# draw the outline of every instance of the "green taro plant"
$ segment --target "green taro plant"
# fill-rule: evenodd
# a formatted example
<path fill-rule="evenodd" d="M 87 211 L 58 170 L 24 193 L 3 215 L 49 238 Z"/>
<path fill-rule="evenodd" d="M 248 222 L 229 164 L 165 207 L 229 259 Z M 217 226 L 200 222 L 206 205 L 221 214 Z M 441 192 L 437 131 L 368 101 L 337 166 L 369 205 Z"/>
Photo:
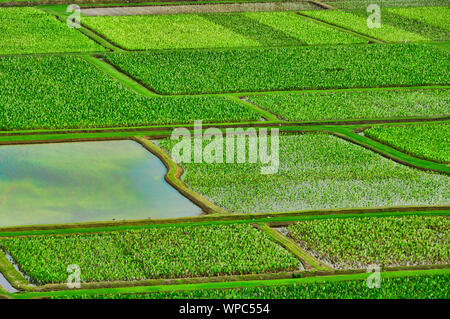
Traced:
<path fill-rule="evenodd" d="M 213 50 L 121 53 L 105 55 L 105 59 L 117 67 L 158 92 L 164 94 L 181 94 L 289 90 L 368 87 L 409 86 L 440 84 L 449 83 L 449 53 L 439 48 L 420 44 L 403 44 L 381 45 L 367 45 L 323 46 L 308 47 L 264 48 L 225 50 Z"/>
<path fill-rule="evenodd" d="M 364 131 L 367 136 L 388 144 L 410 154 L 423 158 L 444 163 L 450 163 L 450 124 L 446 123 L 440 124 L 422 124 L 391 126 L 382 126 L 374 127 Z"/>
<path fill-rule="evenodd" d="M 295 284 L 279 286 L 258 287 L 254 287 L 230 289 L 206 289 L 190 291 L 170 292 L 158 292 L 147 294 L 133 294 L 81 295 L 59 296 L 53 298 L 58 299 L 176 299 L 449 299 L 449 292 L 447 288 L 450 275 L 417 276 L 382 279 L 381 287 L 378 289 L 372 289 L 368 288 L 365 280 L 300 284 Z"/>
<path fill-rule="evenodd" d="M 262 117 L 244 105 L 224 97 L 145 97 L 131 91 L 81 58 L 70 56 L 30 57 L 0 57 L 0 130 L 39 129 L 82 128 L 125 126 L 139 126 L 152 124 L 191 123 L 195 120 L 222 122 L 234 122 L 242 120 L 258 120 Z"/>
<path fill-rule="evenodd" d="M 177 278 L 273 272 L 284 270 L 298 270 L 301 264 L 296 258 L 273 241 L 265 234 L 250 225 L 232 225 L 226 226 L 171 227 L 77 235 L 57 236 L 38 236 L 4 239 L 0 241 L 0 248 L 10 255 L 21 270 L 35 283 L 40 284 L 65 282 L 67 278 L 66 268 L 70 264 L 78 264 L 81 270 L 82 282 L 121 280 L 134 280 L 158 278 Z"/>
<path fill-rule="evenodd" d="M 450 257 L 449 244 L 450 220 L 446 217 L 409 216 L 401 217 L 361 218 L 316 220 L 301 222 L 287 227 L 287 234 L 303 247 L 324 261 L 339 269 L 354 269 L 364 268 L 372 264 L 377 264 L 381 266 L 398 266 L 447 264 Z"/>
<path fill-rule="evenodd" d="M 185 170 L 184 181 L 191 189 L 201 194 L 216 204 L 230 211 L 244 213 L 290 211 L 320 209 L 389 206 L 445 205 L 449 203 L 449 176 L 421 171 L 396 163 L 362 147 L 330 135 L 317 133 L 309 134 L 281 135 L 279 139 L 279 168 L 276 174 L 261 175 L 261 167 L 268 166 L 261 163 L 236 163 L 227 163 L 224 152 L 223 163 L 180 163 Z M 160 145 L 170 153 L 178 140 L 163 139 L 159 141 Z M 248 151 L 248 139 L 246 145 Z M 204 141 L 205 145 L 210 142 Z"/>
<path fill-rule="evenodd" d="M 58 21 L 55 17 L 35 8 L 0 8 L 0 54 L 48 53 L 53 52 L 74 52 L 105 51 L 105 49 L 87 37 L 77 30 L 69 28 L 64 22 Z"/>

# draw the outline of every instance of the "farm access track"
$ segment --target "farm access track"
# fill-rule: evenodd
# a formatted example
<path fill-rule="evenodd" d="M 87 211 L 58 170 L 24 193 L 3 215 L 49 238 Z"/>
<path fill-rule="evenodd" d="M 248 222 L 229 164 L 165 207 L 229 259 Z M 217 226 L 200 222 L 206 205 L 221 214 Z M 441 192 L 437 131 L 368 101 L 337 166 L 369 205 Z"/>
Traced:
<path fill-rule="evenodd" d="M 178 127 L 185 127 L 192 130 L 193 126 L 182 124 L 137 127 L 91 128 L 50 130 L 46 129 L 38 130 L 4 131 L 0 133 L 0 145 L 130 139 L 138 142 L 162 160 L 167 169 L 166 180 L 182 194 L 201 207 L 208 215 L 172 219 L 102 222 L 0 228 L 0 238 L 5 237 L 62 234 L 73 234 L 173 226 L 218 225 L 242 223 L 249 223 L 260 229 L 298 258 L 305 267 L 305 271 L 210 277 L 144 280 L 133 282 L 120 281 L 83 283 L 82 290 L 68 291 L 64 284 L 52 284 L 40 286 L 31 286 L 0 251 L 0 271 L 9 282 L 21 292 L 14 294 L 6 294 L 0 288 L 0 296 L 19 298 L 45 298 L 59 295 L 125 293 L 147 293 L 152 292 L 223 288 L 249 287 L 319 282 L 353 280 L 364 280 L 367 276 L 364 270 L 341 271 L 330 268 L 302 249 L 294 241 L 272 228 L 306 220 L 333 218 L 377 217 L 418 215 L 429 216 L 450 216 L 449 206 L 435 207 L 430 206 L 406 207 L 384 207 L 360 209 L 342 209 L 272 213 L 248 214 L 235 214 L 227 212 L 186 187 L 180 178 L 183 170 L 169 158 L 171 157 L 149 140 L 168 137 L 172 129 Z M 397 125 L 408 125 L 421 122 L 448 123 L 449 116 L 436 117 L 432 118 L 420 117 L 381 119 L 357 119 L 337 121 L 287 121 L 255 104 L 247 101 L 245 97 L 254 95 L 265 94 L 303 92 L 325 92 L 387 90 L 450 89 L 448 84 L 430 86 L 408 87 L 329 89 L 323 90 L 303 90 L 256 92 L 227 92 L 212 94 L 207 93 L 198 95 L 223 95 L 246 106 L 259 113 L 266 120 L 262 121 L 235 123 L 207 123 L 205 127 L 218 127 L 224 129 L 228 127 L 253 127 L 278 128 L 283 132 L 294 134 L 302 133 L 329 133 L 371 150 L 399 163 L 421 169 L 450 175 L 450 169 L 448 165 L 418 158 L 363 135 L 357 134 L 370 127 L 386 124 Z M 99 53 L 85 54 L 77 54 L 125 86 L 142 95 L 154 97 L 161 95 L 98 57 Z M 426 266 L 417 266 L 386 268 L 383 273 L 385 277 L 412 276 L 450 273 L 448 265 Z M 126 51 L 93 31 L 83 26 L 80 31 L 109 50 L 116 52 Z M 52 12 L 62 21 L 58 13 Z M 374 42 L 384 42 L 373 38 Z"/>

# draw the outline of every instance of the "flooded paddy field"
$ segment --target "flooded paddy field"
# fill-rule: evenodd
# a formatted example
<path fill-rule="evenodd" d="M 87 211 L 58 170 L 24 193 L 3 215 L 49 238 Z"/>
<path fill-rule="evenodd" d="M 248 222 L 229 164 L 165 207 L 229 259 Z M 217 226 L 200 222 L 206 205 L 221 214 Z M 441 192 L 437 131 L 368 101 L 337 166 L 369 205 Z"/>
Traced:
<path fill-rule="evenodd" d="M 133 141 L 109 141 L 107 142 L 83 142 L 55 144 L 0 146 L 0 227 L 8 226 L 67 223 L 99 221 L 181 217 L 201 214 L 201 209 L 179 193 L 163 180 L 166 168 L 158 158 Z"/>

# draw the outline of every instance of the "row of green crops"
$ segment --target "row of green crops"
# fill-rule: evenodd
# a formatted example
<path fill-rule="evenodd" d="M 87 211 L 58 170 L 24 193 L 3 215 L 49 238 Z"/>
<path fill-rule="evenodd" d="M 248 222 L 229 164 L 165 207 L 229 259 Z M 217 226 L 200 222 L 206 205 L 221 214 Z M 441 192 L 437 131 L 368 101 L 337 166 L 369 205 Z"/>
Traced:
<path fill-rule="evenodd" d="M 448 115 L 450 108 L 450 90 L 415 90 L 413 91 L 392 91 L 348 92 L 296 93 L 250 96 L 249 100 L 269 111 L 278 115 L 287 120 L 298 121 L 331 120 L 370 119 L 379 119 L 409 117 L 428 117 Z"/>
<path fill-rule="evenodd" d="M 414 7 L 437 6 L 446 6 L 445 1 L 439 0 L 383 0 L 381 4 L 382 7 Z M 321 1 L 336 8 L 343 9 L 367 9 L 368 5 L 374 4 L 374 0 L 331 0 L 327 1 Z"/>
<path fill-rule="evenodd" d="M 76 52 L 99 51 L 105 51 L 104 48 L 85 36 L 77 30 L 69 28 L 64 22 L 58 21 L 55 17 L 35 8 L 0 8 L 0 54 L 46 53 L 47 52 Z"/>
<path fill-rule="evenodd" d="M 325 44 L 354 43 L 364 42 L 364 39 L 325 26 L 299 16 L 292 12 L 247 12 L 243 13 L 188 14 L 134 16 L 114 16 L 84 17 L 82 22 L 111 41 L 129 50 L 164 49 L 228 47 L 259 46 L 297 45 L 308 44 Z"/>
<path fill-rule="evenodd" d="M 388 278 L 383 279 L 381 274 L 381 284 L 380 288 L 368 288 L 367 284 L 365 280 L 301 284 L 295 284 L 283 286 L 256 287 L 248 288 L 224 289 L 214 289 L 176 292 L 141 294 L 91 295 L 59 296 L 54 298 L 61 299 L 176 299 L 449 299 L 448 281 L 450 280 L 450 275 L 417 276 L 411 277 Z"/>
<path fill-rule="evenodd" d="M 387 8 L 383 7 L 381 10 L 381 23 L 380 28 L 374 27 L 369 27 L 367 20 L 370 14 L 366 12 L 366 8 L 353 11 L 334 11 L 327 10 L 307 11 L 302 13 L 307 15 L 339 26 L 348 28 L 359 32 L 382 40 L 396 42 L 424 41 L 437 40 L 450 40 L 450 25 L 448 17 L 450 16 L 450 7 L 425 7 L 403 8 Z"/>
<path fill-rule="evenodd" d="M 158 92 L 169 94 L 221 92 L 234 92 L 280 90 L 398 86 L 407 86 L 449 83 L 450 66 L 447 62 L 450 57 L 450 53 L 435 47 L 419 44 L 329 46 L 225 50 L 212 50 L 108 54 L 104 57 L 110 62 Z"/>
<path fill-rule="evenodd" d="M 446 123 L 444 124 L 427 124 L 415 125 L 393 126 L 384 126 L 376 127 L 366 130 L 364 133 L 370 137 L 377 139 L 403 151 L 419 157 L 445 163 L 450 163 L 450 124 Z"/>
<path fill-rule="evenodd" d="M 444 217 L 409 216 L 408 217 L 363 218 L 305 221 L 287 227 L 287 233 L 303 247 L 322 260 L 336 268 L 346 269 L 351 268 L 364 268 L 370 265 L 397 266 L 439 264 L 447 264 L 450 259 L 450 218 Z"/>
<path fill-rule="evenodd" d="M 93 234 L 58 236 L 42 236 L 7 239 L 0 240 L 0 248 L 10 254 L 21 270 L 35 282 L 40 284 L 65 282 L 67 278 L 66 268 L 71 264 L 78 264 L 81 269 L 81 278 L 83 282 L 113 280 L 133 280 L 153 278 L 166 278 L 189 277 L 274 272 L 285 270 L 298 270 L 301 265 L 296 258 L 273 241 L 265 234 L 249 225 L 231 225 L 225 226 L 171 227 L 119 232 L 108 232 Z"/>
<path fill-rule="evenodd" d="M 299 135 L 284 135 L 280 136 L 278 173 L 263 175 L 260 169 L 271 164 L 249 163 L 247 155 L 245 164 L 236 163 L 236 153 L 234 163 L 226 163 L 227 149 L 224 145 L 223 163 L 182 163 L 185 170 L 184 181 L 189 187 L 205 196 L 218 205 L 231 211 L 244 213 L 358 207 L 417 205 L 442 205 L 449 204 L 450 185 L 448 176 L 420 171 L 394 162 L 364 148 L 330 135 L 316 133 Z M 170 153 L 177 140 L 159 140 L 160 145 Z M 204 147 L 210 142 L 204 141 Z M 273 158 L 277 159 L 275 151 Z"/>
<path fill-rule="evenodd" d="M 123 125 L 129 126 L 150 124 L 187 123 L 202 119 L 206 121 L 221 121 L 258 120 L 260 116 L 243 105 L 224 97 L 158 97 L 152 98 L 141 96 L 129 90 L 81 58 L 65 56 L 45 57 L 0 58 L 0 129 L 5 130 L 17 129 L 107 127 Z"/>

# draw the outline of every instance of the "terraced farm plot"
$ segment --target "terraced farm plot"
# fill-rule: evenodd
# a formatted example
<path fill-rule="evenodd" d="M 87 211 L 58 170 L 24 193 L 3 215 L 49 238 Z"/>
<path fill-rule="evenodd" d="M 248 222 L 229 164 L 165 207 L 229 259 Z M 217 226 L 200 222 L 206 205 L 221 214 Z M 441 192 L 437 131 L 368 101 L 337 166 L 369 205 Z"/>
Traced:
<path fill-rule="evenodd" d="M 364 119 L 383 119 L 413 117 L 439 117 L 450 114 L 450 90 L 386 91 L 339 92 L 288 93 L 248 96 L 250 101 L 275 114 L 286 120 L 295 121 L 347 120 Z"/>
<path fill-rule="evenodd" d="M 450 40 L 450 26 L 448 22 L 450 14 L 450 7 L 416 7 L 412 8 L 381 8 L 381 28 L 369 28 L 367 22 L 369 15 L 366 11 L 366 8 L 352 11 L 321 10 L 315 11 L 304 11 L 302 14 L 336 25 L 350 29 L 381 40 L 392 42 L 419 42 L 435 40 Z"/>
<path fill-rule="evenodd" d="M 156 15 L 152 16 L 123 16 L 87 17 L 83 18 L 83 23 L 89 27 L 102 34 L 108 39 L 122 47 L 130 50 L 145 49 L 160 49 L 222 47 L 255 46 L 259 44 L 256 41 L 236 33 L 219 25 L 213 23 L 197 15 Z"/>
<path fill-rule="evenodd" d="M 78 264 L 81 269 L 81 277 L 83 282 L 118 280 L 133 280 L 155 278 L 168 278 L 210 276 L 270 272 L 285 270 L 298 270 L 300 266 L 299 260 L 285 250 L 260 231 L 249 225 L 232 225 L 228 226 L 169 227 L 130 231 L 61 236 L 40 236 L 4 239 L 0 241 L 0 248 L 10 254 L 23 272 L 38 284 L 66 282 L 67 276 L 66 268 L 70 264 Z"/>
<path fill-rule="evenodd" d="M 380 289 L 372 289 L 368 288 L 365 280 L 351 281 L 296 284 L 277 286 L 242 288 L 230 289 L 207 289 L 191 291 L 175 292 L 158 292 L 147 294 L 133 294 L 127 295 L 121 294 L 111 295 L 86 295 L 64 296 L 55 297 L 55 299 L 174 299 L 284 299 L 449 299 L 449 292 L 447 288 L 450 277 L 447 273 L 443 275 L 418 276 L 395 278 L 383 278 Z"/>
<path fill-rule="evenodd" d="M 105 51 L 104 48 L 85 36 L 77 30 L 68 28 L 66 24 L 57 20 L 55 17 L 35 8 L 0 8 L 0 54 L 14 54 L 35 53 L 58 52 L 76 52 Z"/>
<path fill-rule="evenodd" d="M 317 220 L 301 222 L 287 227 L 288 235 L 297 241 L 300 245 L 323 261 L 338 269 L 354 269 L 365 268 L 372 264 L 387 266 L 395 266 L 445 264 L 450 260 L 450 226 L 450 220 L 446 217 L 409 216 L 409 217 L 357 218 Z"/>
<path fill-rule="evenodd" d="M 450 124 L 445 123 L 441 124 L 421 124 L 397 126 L 384 126 L 374 127 L 364 131 L 364 134 L 375 139 L 388 144 L 407 153 L 423 158 L 445 163 L 450 163 Z"/>
<path fill-rule="evenodd" d="M 0 58 L 0 130 L 76 128 L 123 126 L 135 126 L 152 124 L 187 123 L 200 119 L 207 121 L 218 121 L 259 120 L 261 116 L 239 103 L 224 97 L 160 97 L 150 98 L 139 95 L 129 90 L 81 58 L 66 56 L 44 57 Z"/>
<path fill-rule="evenodd" d="M 214 50 L 113 54 L 105 55 L 105 59 L 148 86 L 163 94 L 238 92 L 280 90 L 369 87 L 407 86 L 449 83 L 450 66 L 447 62 L 450 57 L 450 53 L 437 48 L 420 44 L 394 44 L 392 45 L 357 45 L 251 49 L 227 50 Z"/>
<path fill-rule="evenodd" d="M 448 176 L 421 171 L 396 163 L 368 150 L 333 136 L 318 133 L 299 135 L 280 135 L 279 160 L 279 170 L 276 174 L 266 175 L 261 174 L 261 167 L 269 166 L 259 163 L 227 163 L 225 156 L 222 163 L 207 164 L 183 163 L 185 170 L 184 181 L 192 189 L 202 194 L 218 205 L 230 211 L 245 213 L 288 211 L 335 208 L 419 205 L 449 205 L 450 184 Z M 167 140 L 160 140 L 160 145 L 170 152 L 177 141 Z"/>
<path fill-rule="evenodd" d="M 228 28 L 238 33 L 256 40 L 262 45 L 268 46 L 279 45 L 298 45 L 337 44 L 362 43 L 367 41 L 361 38 L 314 22 L 304 18 L 292 12 L 247 12 L 238 14 L 212 14 L 202 15 L 204 18 Z"/>
<path fill-rule="evenodd" d="M 131 50 L 198 48 L 213 48 L 228 47 L 294 45 L 334 43 L 355 43 L 364 42 L 364 39 L 318 24 L 303 18 L 291 12 L 256 12 L 254 13 L 228 13 L 206 14 L 155 15 L 139 16 L 117 16 L 87 17 L 83 18 L 83 23 L 97 32 L 103 34 L 106 38 L 124 48 Z"/>

